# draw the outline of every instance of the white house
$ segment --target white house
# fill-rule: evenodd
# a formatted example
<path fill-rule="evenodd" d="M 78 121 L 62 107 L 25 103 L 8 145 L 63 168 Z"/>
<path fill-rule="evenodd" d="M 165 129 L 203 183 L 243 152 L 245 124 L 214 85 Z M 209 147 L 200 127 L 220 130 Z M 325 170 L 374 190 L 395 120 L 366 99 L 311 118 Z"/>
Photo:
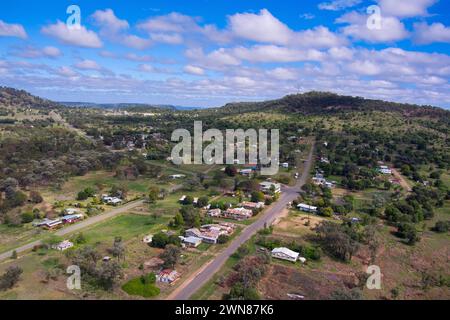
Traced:
<path fill-rule="evenodd" d="M 60 251 L 64 251 L 73 247 L 74 245 L 73 243 L 67 240 L 64 241 L 54 246 L 53 245 L 53 249 Z"/>
<path fill-rule="evenodd" d="M 179 202 L 184 202 L 187 196 L 185 195 L 183 195 L 179 200 Z"/>
<path fill-rule="evenodd" d="M 182 179 L 186 177 L 186 175 L 180 174 L 177 174 L 169 176 L 169 178 L 174 179 L 172 180 L 178 179 Z"/>
<path fill-rule="evenodd" d="M 213 209 L 208 211 L 208 216 L 213 217 L 220 217 L 222 213 L 221 209 Z"/>
<path fill-rule="evenodd" d="M 302 203 L 297 206 L 298 209 L 304 212 L 315 213 L 317 213 L 317 209 L 318 209 L 317 207 L 305 204 Z"/>
<path fill-rule="evenodd" d="M 390 175 L 392 174 L 392 169 L 388 168 L 390 167 L 384 166 L 380 166 L 378 170 L 380 172 L 383 174 Z"/>
<path fill-rule="evenodd" d="M 288 169 L 289 167 L 289 163 L 281 163 L 281 167 L 284 168 Z"/>
<path fill-rule="evenodd" d="M 108 204 L 116 206 L 117 205 L 121 204 L 123 201 L 123 200 L 117 197 L 113 197 L 105 195 L 102 196 L 102 201 Z"/>
<path fill-rule="evenodd" d="M 71 208 L 66 208 L 64 211 L 65 214 L 68 215 L 74 215 L 78 213 L 79 211 L 77 209 Z"/>
<path fill-rule="evenodd" d="M 280 193 L 281 191 L 281 184 L 269 182 L 267 181 L 265 182 L 260 183 L 260 190 L 265 193 L 269 193 L 273 191 L 276 193 Z"/>
<path fill-rule="evenodd" d="M 289 261 L 294 262 L 296 262 L 299 256 L 299 253 L 293 251 L 287 248 L 283 247 L 279 248 L 274 248 L 271 254 L 273 258 L 275 258 Z"/>
<path fill-rule="evenodd" d="M 202 243 L 202 239 L 197 237 L 189 236 L 191 237 L 180 237 L 180 238 L 184 244 L 188 245 L 187 246 L 196 248 L 197 247 Z"/>

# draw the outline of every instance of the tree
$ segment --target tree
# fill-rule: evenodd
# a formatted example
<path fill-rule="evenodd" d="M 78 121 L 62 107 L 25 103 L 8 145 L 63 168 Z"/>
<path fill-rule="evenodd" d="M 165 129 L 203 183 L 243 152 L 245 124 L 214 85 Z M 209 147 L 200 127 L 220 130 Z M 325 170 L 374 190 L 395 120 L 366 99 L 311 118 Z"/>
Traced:
<path fill-rule="evenodd" d="M 332 217 L 333 215 L 333 209 L 330 207 L 325 207 L 327 208 L 323 208 L 321 212 L 324 217 Z"/>
<path fill-rule="evenodd" d="M 166 246 L 169 242 L 169 236 L 165 233 L 160 232 L 160 233 L 157 234 L 153 236 L 152 242 L 151 245 L 152 247 L 161 248 L 165 248 Z"/>
<path fill-rule="evenodd" d="M 1 276 L 0 277 L 0 290 L 4 291 L 13 288 L 16 283 L 18 282 L 23 271 L 20 267 L 16 266 L 11 266 L 7 268 L 5 273 Z"/>
<path fill-rule="evenodd" d="M 163 268 L 174 268 L 176 264 L 177 263 L 181 252 L 180 248 L 174 245 L 167 245 L 164 252 L 160 255 L 160 257 L 164 262 Z"/>
<path fill-rule="evenodd" d="M 410 223 L 408 223 L 402 222 L 404 223 L 399 223 L 397 226 L 397 236 L 401 238 L 406 239 L 409 245 L 413 245 L 420 240 L 420 238 L 416 229 L 414 225 Z"/>
<path fill-rule="evenodd" d="M 227 166 L 226 166 L 225 170 L 225 174 L 226 174 L 231 177 L 235 177 L 237 174 L 237 168 L 235 166 L 229 165 Z"/>
<path fill-rule="evenodd" d="M 125 248 L 121 237 L 115 237 L 112 248 L 111 247 L 108 251 L 115 257 L 119 260 L 120 260 L 125 257 L 124 256 L 125 252 Z"/>
<path fill-rule="evenodd" d="M 34 219 L 34 214 L 31 212 L 25 212 L 21 214 L 22 223 L 24 224 L 32 222 Z"/>
<path fill-rule="evenodd" d="M 18 257 L 17 252 L 15 249 L 12 253 L 11 258 L 12 260 L 16 260 Z"/>
<path fill-rule="evenodd" d="M 151 187 L 149 190 L 148 199 L 149 197 L 149 203 L 152 204 L 153 204 L 158 200 L 160 192 L 160 189 L 156 187 Z"/>
<path fill-rule="evenodd" d="M 225 235 L 220 235 L 218 238 L 217 242 L 219 243 L 217 244 L 224 244 L 228 242 L 230 238 L 229 236 Z"/>
<path fill-rule="evenodd" d="M 450 222 L 448 221 L 437 221 L 435 225 L 432 229 L 434 231 L 438 233 L 445 233 L 449 231 L 450 227 Z"/>
<path fill-rule="evenodd" d="M 173 220 L 173 226 L 175 227 L 179 227 L 184 225 L 185 223 L 182 215 L 179 211 L 175 216 Z"/>
<path fill-rule="evenodd" d="M 106 290 L 109 290 L 113 288 L 117 280 L 123 277 L 123 272 L 121 266 L 115 261 L 111 261 L 107 262 L 103 262 L 100 267 L 96 271 L 96 280 L 101 287 Z"/>
<path fill-rule="evenodd" d="M 188 195 L 183 202 L 184 205 L 192 205 L 194 201 L 194 198 L 192 196 Z"/>
<path fill-rule="evenodd" d="M 39 192 L 35 191 L 31 191 L 30 194 L 29 198 L 32 203 L 38 204 L 43 202 L 43 198 Z"/>
<path fill-rule="evenodd" d="M 251 193 L 251 201 L 254 202 L 263 202 L 265 198 L 264 193 L 260 191 L 255 191 Z"/>
<path fill-rule="evenodd" d="M 195 208 L 191 205 L 187 205 L 189 206 L 185 206 L 180 209 L 180 212 L 183 218 L 185 225 L 190 228 L 195 227 L 199 227 L 200 225 L 200 215 L 198 209 Z"/>
<path fill-rule="evenodd" d="M 85 244 L 87 241 L 83 233 L 78 233 L 74 238 L 73 240 L 75 244 Z"/>
<path fill-rule="evenodd" d="M 209 202 L 209 198 L 206 196 L 202 196 L 204 197 L 200 197 L 198 200 L 197 206 L 200 208 L 206 207 L 207 206 Z"/>
<path fill-rule="evenodd" d="M 323 221 L 316 229 L 317 235 L 318 235 L 323 247 L 325 247 L 331 254 L 340 259 L 344 261 L 350 261 L 359 248 L 358 243 L 354 240 L 347 234 L 344 226 L 333 223 L 335 222 Z"/>
<path fill-rule="evenodd" d="M 89 197 L 87 193 L 86 194 L 85 190 L 80 191 L 77 195 L 77 198 L 75 198 L 79 201 L 83 201 L 88 199 Z"/>

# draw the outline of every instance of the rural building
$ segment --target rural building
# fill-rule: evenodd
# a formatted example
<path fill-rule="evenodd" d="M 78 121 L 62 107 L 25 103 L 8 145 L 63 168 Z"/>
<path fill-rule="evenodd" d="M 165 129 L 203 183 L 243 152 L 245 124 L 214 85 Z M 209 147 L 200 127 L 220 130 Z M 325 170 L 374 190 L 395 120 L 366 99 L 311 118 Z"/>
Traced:
<path fill-rule="evenodd" d="M 233 233 L 235 228 L 234 224 L 223 223 L 217 224 L 205 225 L 201 227 L 201 229 L 194 228 L 186 230 L 185 235 L 186 238 L 192 237 L 201 239 L 203 242 L 211 244 L 217 244 L 218 238 L 222 235 L 229 235 Z"/>
<path fill-rule="evenodd" d="M 299 256 L 299 253 L 293 251 L 287 248 L 282 247 L 280 248 L 274 248 L 271 254 L 273 258 L 275 258 L 289 261 L 294 262 L 296 262 Z"/>
<path fill-rule="evenodd" d="M 202 239 L 197 237 L 189 236 L 191 237 L 179 237 L 186 246 L 195 248 L 199 246 L 202 242 Z"/>
<path fill-rule="evenodd" d="M 378 170 L 379 172 L 383 174 L 390 175 L 392 174 L 392 169 L 391 169 L 387 166 L 380 166 Z"/>
<path fill-rule="evenodd" d="M 213 209 L 208 211 L 207 215 L 211 217 L 219 217 L 223 214 L 222 213 L 221 209 Z"/>
<path fill-rule="evenodd" d="M 166 269 L 164 270 L 163 270 L 156 276 L 156 280 L 159 282 L 164 283 L 171 284 L 175 282 L 180 278 L 180 275 L 176 270 Z"/>
<path fill-rule="evenodd" d="M 67 240 L 64 241 L 52 247 L 54 249 L 60 251 L 64 251 L 73 247 L 74 245 L 73 243 Z"/>
<path fill-rule="evenodd" d="M 168 177 L 174 180 L 178 179 L 182 179 L 186 177 L 186 175 L 180 174 L 174 174 L 176 175 L 172 175 Z"/>
<path fill-rule="evenodd" d="M 287 169 L 289 168 L 289 163 L 281 163 L 281 167 Z"/>
<path fill-rule="evenodd" d="M 227 218 L 238 220 L 246 220 L 252 217 L 253 216 L 253 212 L 250 210 L 243 208 L 230 208 L 225 211 L 224 216 Z"/>
<path fill-rule="evenodd" d="M 185 235 L 187 237 L 196 237 L 201 238 L 202 234 L 198 228 L 193 228 L 186 230 Z"/>
<path fill-rule="evenodd" d="M 82 220 L 85 217 L 81 214 L 71 214 L 69 215 L 63 216 L 61 219 L 64 224 L 70 224 L 75 223 Z"/>
<path fill-rule="evenodd" d="M 103 195 L 102 197 L 102 201 L 110 205 L 116 206 L 122 203 L 123 201 L 123 200 L 117 197 L 112 197 L 107 195 Z"/>
<path fill-rule="evenodd" d="M 79 212 L 78 209 L 70 208 L 68 208 L 64 210 L 64 214 L 69 215 L 73 215 L 78 213 Z"/>
<path fill-rule="evenodd" d="M 254 203 L 256 202 L 246 202 L 246 201 L 241 204 L 245 209 L 249 209 L 250 210 L 264 208 L 265 204 L 262 202 Z"/>
<path fill-rule="evenodd" d="M 300 204 L 296 207 L 300 210 L 304 212 L 313 213 L 317 213 L 317 209 L 318 209 L 317 207 L 305 204 Z"/>
<path fill-rule="evenodd" d="M 38 227 L 42 227 L 46 229 L 51 230 L 61 227 L 63 222 L 59 219 L 49 220 L 51 219 L 44 219 L 44 220 L 34 225 Z"/>
<path fill-rule="evenodd" d="M 273 191 L 275 193 L 280 193 L 281 191 L 281 184 L 269 182 L 267 181 L 265 182 L 260 183 L 260 190 L 265 193 L 269 193 Z"/>

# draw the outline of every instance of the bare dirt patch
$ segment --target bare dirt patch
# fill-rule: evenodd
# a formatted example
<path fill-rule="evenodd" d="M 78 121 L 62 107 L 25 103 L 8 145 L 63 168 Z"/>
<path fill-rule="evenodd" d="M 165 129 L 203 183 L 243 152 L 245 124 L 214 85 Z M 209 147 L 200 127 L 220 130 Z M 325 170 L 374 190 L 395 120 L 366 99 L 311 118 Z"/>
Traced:
<path fill-rule="evenodd" d="M 266 275 L 260 282 L 258 287 L 264 298 L 270 300 L 285 300 L 289 299 L 288 294 L 293 294 L 303 296 L 305 300 L 328 300 L 331 294 L 338 289 L 346 288 L 348 283 L 352 283 L 356 280 L 350 275 L 330 274 L 316 270 L 300 269 L 277 264 L 272 264 Z"/>

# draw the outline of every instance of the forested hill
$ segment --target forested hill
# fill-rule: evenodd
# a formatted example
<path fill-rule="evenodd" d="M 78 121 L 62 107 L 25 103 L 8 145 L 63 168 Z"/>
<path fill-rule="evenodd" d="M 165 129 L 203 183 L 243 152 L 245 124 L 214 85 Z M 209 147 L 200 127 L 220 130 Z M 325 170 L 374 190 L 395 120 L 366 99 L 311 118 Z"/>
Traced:
<path fill-rule="evenodd" d="M 219 109 L 215 109 L 227 113 L 239 113 L 261 111 L 277 111 L 304 114 L 307 115 L 330 114 L 335 114 L 356 111 L 368 111 L 397 112 L 407 116 L 413 116 L 448 117 L 450 120 L 450 111 L 435 107 L 427 106 L 422 106 L 407 104 L 403 104 L 378 100 L 365 99 L 361 97 L 343 96 L 332 93 L 324 92 L 310 92 L 302 94 L 290 95 L 278 100 L 251 103 L 247 102 L 241 103 L 230 103 Z"/>
<path fill-rule="evenodd" d="M 220 108 L 208 109 L 202 110 L 203 113 L 224 114 L 234 114 L 252 112 L 262 112 L 266 111 L 275 112 L 284 112 L 307 115 L 334 115 L 352 112 L 365 112 L 369 111 L 392 112 L 398 113 L 407 117 L 427 117 L 438 118 L 442 121 L 446 122 L 450 122 L 450 111 L 436 107 L 397 103 L 378 100 L 367 99 L 360 97 L 344 96 L 326 92 L 319 92 L 314 91 L 302 94 L 289 95 L 280 99 L 261 102 L 246 102 L 230 103 Z M 0 87 L 0 107 L 32 108 L 39 109 L 57 109 L 69 105 L 69 103 L 59 103 L 44 99 L 34 96 L 23 90 L 5 87 Z M 111 105 L 85 104 L 84 107 L 98 108 L 107 106 L 135 112 L 156 111 L 176 111 L 178 107 L 140 104 L 119 104 Z M 73 103 L 69 106 L 76 107 L 80 107 L 80 103 Z M 178 108 L 182 110 L 188 110 L 184 108 Z"/>
<path fill-rule="evenodd" d="M 22 108 L 48 109 L 54 109 L 60 107 L 59 104 L 33 95 L 23 90 L 18 90 L 13 88 L 5 87 L 0 87 L 0 107 L 4 107 L 9 108 L 9 107 Z"/>

